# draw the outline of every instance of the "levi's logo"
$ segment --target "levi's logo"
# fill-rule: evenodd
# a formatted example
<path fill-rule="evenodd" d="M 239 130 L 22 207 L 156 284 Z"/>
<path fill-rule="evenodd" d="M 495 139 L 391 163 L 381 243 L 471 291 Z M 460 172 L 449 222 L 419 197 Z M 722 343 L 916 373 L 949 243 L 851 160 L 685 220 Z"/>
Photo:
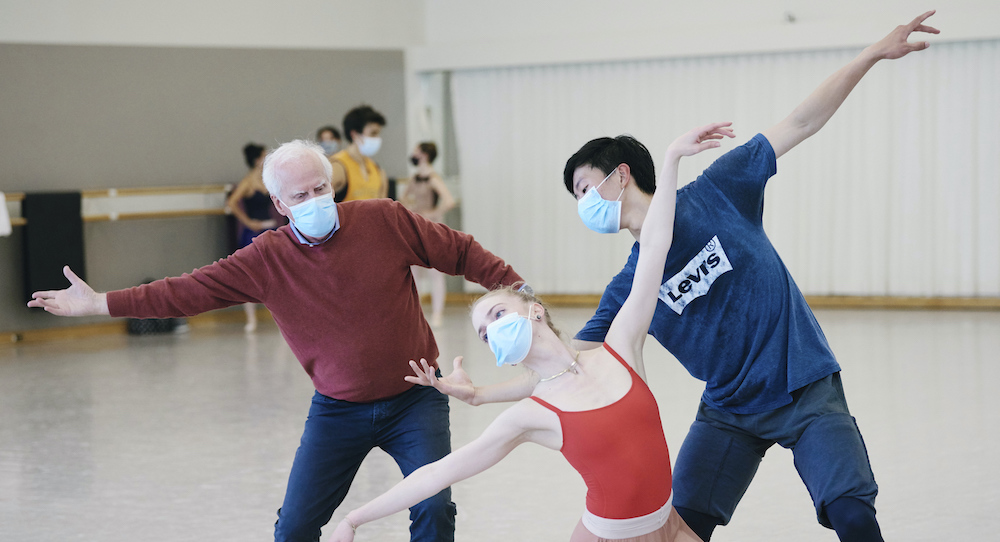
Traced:
<path fill-rule="evenodd" d="M 708 293 L 711 286 L 717 278 L 726 272 L 731 271 L 733 268 L 716 235 L 681 271 L 661 285 L 658 297 L 674 311 L 679 315 L 683 313 L 684 308 L 695 299 Z"/>

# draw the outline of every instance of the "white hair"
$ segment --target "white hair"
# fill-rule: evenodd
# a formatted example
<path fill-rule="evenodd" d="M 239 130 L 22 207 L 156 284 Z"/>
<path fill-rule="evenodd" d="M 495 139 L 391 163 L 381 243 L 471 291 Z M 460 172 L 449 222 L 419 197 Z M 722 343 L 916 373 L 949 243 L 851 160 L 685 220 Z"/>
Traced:
<path fill-rule="evenodd" d="M 267 154 L 263 164 L 262 173 L 263 180 L 268 192 L 280 199 L 285 177 L 290 165 L 296 164 L 305 157 L 314 156 L 322 165 L 328 182 L 332 179 L 332 167 L 321 146 L 311 141 L 298 139 L 282 144 L 275 150 Z"/>

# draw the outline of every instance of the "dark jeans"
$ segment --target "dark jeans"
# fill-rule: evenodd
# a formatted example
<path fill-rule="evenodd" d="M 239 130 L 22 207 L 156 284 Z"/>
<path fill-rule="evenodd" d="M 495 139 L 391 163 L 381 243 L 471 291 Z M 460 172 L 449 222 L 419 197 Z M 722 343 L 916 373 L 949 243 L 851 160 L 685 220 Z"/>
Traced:
<path fill-rule="evenodd" d="M 375 447 L 381 448 L 394 459 L 405 476 L 422 466 L 450 453 L 449 407 L 447 397 L 430 387 L 415 386 L 403 394 L 371 403 L 355 403 L 333 399 L 317 392 L 314 396 L 302 438 L 293 463 L 283 505 L 279 510 L 275 530 L 275 541 L 314 542 L 320 540 L 320 531 L 343 500 L 364 458 Z M 449 488 L 410 508 L 411 541 L 454 541 L 455 509 Z"/>
<path fill-rule="evenodd" d="M 724 412 L 701 402 L 697 416 L 679 451 L 673 474 L 674 506 L 712 517 L 719 526 L 728 524 L 735 509 L 754 476 L 767 449 L 776 444 L 792 450 L 794 463 L 814 502 L 818 522 L 832 529 L 825 507 L 843 496 L 857 499 L 873 511 L 877 487 L 862 437 L 854 419 L 849 412 L 839 373 L 835 373 L 793 392 L 791 404 L 764 413 L 743 415 Z"/>

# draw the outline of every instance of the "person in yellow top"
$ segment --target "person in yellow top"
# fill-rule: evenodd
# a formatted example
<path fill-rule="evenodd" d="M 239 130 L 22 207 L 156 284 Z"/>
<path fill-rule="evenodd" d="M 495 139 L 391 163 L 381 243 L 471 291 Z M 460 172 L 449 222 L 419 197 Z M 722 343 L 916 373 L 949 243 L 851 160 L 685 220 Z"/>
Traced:
<path fill-rule="evenodd" d="M 343 126 L 348 145 L 345 149 L 330 156 L 329 160 L 333 166 L 332 181 L 336 201 L 348 201 L 381 198 L 387 197 L 388 185 L 385 173 L 371 158 L 377 153 L 381 146 L 380 133 L 385 124 L 385 118 L 370 106 L 362 105 L 350 110 L 344 117 Z"/>

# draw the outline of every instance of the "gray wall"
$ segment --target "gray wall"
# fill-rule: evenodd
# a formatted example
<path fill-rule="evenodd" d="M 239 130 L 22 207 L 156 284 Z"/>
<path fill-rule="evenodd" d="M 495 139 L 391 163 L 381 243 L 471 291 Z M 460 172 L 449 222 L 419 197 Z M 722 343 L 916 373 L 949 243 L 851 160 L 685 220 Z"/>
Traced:
<path fill-rule="evenodd" d="M 295 138 L 311 138 L 319 125 L 340 125 L 344 112 L 361 102 L 370 104 L 387 116 L 383 147 L 377 159 L 390 177 L 406 175 L 406 145 L 403 55 L 401 51 L 328 51 L 29 45 L 0 44 L 0 191 L 21 192 L 123 187 L 236 183 L 246 172 L 240 148 L 249 140 L 271 146 Z M 84 227 L 88 279 L 99 291 L 131 286 L 145 278 L 180 274 L 224 256 L 228 245 L 223 217 L 89 223 Z M 0 332 L 72 325 L 89 320 L 66 320 L 23 307 L 20 234 L 17 227 L 13 236 L 0 239 Z"/>

